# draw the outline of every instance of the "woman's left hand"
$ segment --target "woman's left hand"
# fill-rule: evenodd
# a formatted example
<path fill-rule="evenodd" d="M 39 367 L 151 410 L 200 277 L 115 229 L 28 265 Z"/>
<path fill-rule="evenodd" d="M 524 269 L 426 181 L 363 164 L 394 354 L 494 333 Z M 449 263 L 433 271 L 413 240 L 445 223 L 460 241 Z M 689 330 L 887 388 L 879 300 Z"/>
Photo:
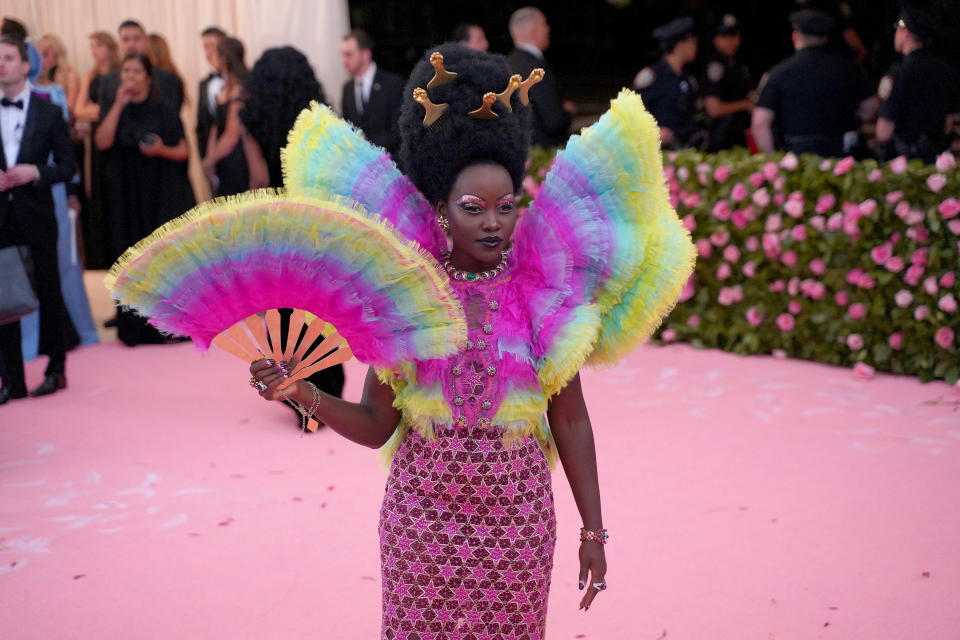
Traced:
<path fill-rule="evenodd" d="M 583 610 L 588 610 L 597 594 L 606 588 L 606 582 L 605 578 L 607 566 L 603 544 L 593 541 L 583 541 L 580 545 L 579 555 L 580 567 L 579 585 L 581 590 L 586 588 L 586 592 L 581 600 L 579 608 Z"/>

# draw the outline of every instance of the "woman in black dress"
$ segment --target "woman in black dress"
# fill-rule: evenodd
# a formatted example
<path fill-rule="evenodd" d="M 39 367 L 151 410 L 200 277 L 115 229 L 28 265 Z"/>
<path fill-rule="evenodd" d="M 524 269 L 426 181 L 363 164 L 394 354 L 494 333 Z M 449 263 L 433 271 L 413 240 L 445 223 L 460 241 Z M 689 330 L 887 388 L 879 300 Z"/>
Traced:
<path fill-rule="evenodd" d="M 187 173 L 188 147 L 180 117 L 162 103 L 162 98 L 152 83 L 152 64 L 144 54 L 130 54 L 124 58 L 121 68 L 121 81 L 113 104 L 100 124 L 95 136 L 96 147 L 107 153 L 105 179 L 116 247 L 129 247 L 148 235 L 158 227 L 192 208 L 196 202 Z M 162 335 L 133 313 L 121 311 L 117 319 L 118 337 L 128 346 L 166 341 Z"/>

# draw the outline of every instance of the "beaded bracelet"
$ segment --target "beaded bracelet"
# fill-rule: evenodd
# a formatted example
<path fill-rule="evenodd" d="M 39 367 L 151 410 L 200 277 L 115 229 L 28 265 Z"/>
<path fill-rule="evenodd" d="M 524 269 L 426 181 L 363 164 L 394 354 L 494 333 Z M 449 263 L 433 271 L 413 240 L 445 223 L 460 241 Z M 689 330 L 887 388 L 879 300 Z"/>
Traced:
<path fill-rule="evenodd" d="M 305 409 L 297 400 L 293 399 L 288 396 L 285 388 L 280 389 L 281 394 L 287 401 L 291 403 L 301 416 L 301 436 L 305 434 L 307 422 L 319 406 L 321 399 L 321 395 L 319 389 L 312 383 L 306 382 L 311 388 L 312 402 L 309 410 Z"/>
<path fill-rule="evenodd" d="M 609 537 L 607 529 L 603 528 L 594 531 L 588 530 L 585 528 L 581 528 L 580 533 L 580 542 L 597 542 L 601 544 L 607 544 Z"/>

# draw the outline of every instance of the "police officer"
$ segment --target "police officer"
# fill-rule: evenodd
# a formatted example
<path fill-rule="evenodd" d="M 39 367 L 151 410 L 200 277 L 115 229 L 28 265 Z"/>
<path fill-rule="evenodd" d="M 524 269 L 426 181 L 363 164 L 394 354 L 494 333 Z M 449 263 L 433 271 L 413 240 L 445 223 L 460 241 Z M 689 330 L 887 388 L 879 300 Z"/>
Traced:
<path fill-rule="evenodd" d="M 749 71 L 745 66 L 737 63 L 736 56 L 741 44 L 740 28 L 736 17 L 729 13 L 724 15 L 716 26 L 713 42 L 713 50 L 708 57 L 703 84 L 705 110 L 708 117 L 709 137 L 708 152 L 746 145 L 745 134 L 750 125 L 750 114 L 754 104 L 748 95 L 753 87 Z"/>
<path fill-rule="evenodd" d="M 858 128 L 857 116 L 865 120 L 876 114 L 876 100 L 868 81 L 851 60 L 826 52 L 827 35 L 833 27 L 833 20 L 822 12 L 807 9 L 791 14 L 790 19 L 793 26 L 792 38 L 795 54 L 773 67 L 761 82 L 760 95 L 752 115 L 751 130 L 758 148 L 769 153 L 776 148 L 772 125 L 777 124 L 781 139 L 780 148 L 797 153 L 809 152 L 828 157 L 841 156 L 854 143 L 848 139 L 845 143 L 845 134 Z"/>
<path fill-rule="evenodd" d="M 901 11 L 894 38 L 894 49 L 904 56 L 901 62 L 893 65 L 880 82 L 878 95 L 881 102 L 876 132 L 877 154 L 882 159 L 896 155 L 904 155 L 930 163 L 949 146 L 948 132 L 955 114 L 960 113 L 960 87 L 953 69 L 928 51 L 927 46 L 936 35 L 938 25 L 929 13 L 913 6 L 905 6 Z"/>
<path fill-rule="evenodd" d="M 681 17 L 654 30 L 653 35 L 659 42 L 663 57 L 653 66 L 643 68 L 635 77 L 634 86 L 640 93 L 646 107 L 659 123 L 662 147 L 672 149 L 696 146 L 698 141 L 695 119 L 698 94 L 697 81 L 684 71 L 684 67 L 696 60 L 697 44 L 693 19 L 689 17 Z"/>

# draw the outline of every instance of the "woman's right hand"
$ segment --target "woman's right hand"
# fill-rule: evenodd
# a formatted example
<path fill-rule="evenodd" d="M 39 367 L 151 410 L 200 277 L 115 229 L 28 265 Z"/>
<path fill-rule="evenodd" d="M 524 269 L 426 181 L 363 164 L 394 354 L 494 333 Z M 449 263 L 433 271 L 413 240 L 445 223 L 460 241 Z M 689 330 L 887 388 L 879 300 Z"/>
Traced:
<path fill-rule="evenodd" d="M 121 107 L 126 105 L 131 101 L 134 90 L 133 86 L 129 83 L 120 82 L 115 95 L 115 103 Z"/>
<path fill-rule="evenodd" d="M 279 387 L 282 383 L 287 381 L 288 375 L 279 363 L 271 359 L 260 359 L 252 362 L 249 369 L 251 374 L 250 383 L 254 388 L 258 388 L 259 395 L 269 401 L 293 399 L 297 398 L 297 387 L 302 381 L 298 381 L 286 389 L 286 397 Z M 262 389 L 257 387 L 257 382 L 262 383 Z"/>

